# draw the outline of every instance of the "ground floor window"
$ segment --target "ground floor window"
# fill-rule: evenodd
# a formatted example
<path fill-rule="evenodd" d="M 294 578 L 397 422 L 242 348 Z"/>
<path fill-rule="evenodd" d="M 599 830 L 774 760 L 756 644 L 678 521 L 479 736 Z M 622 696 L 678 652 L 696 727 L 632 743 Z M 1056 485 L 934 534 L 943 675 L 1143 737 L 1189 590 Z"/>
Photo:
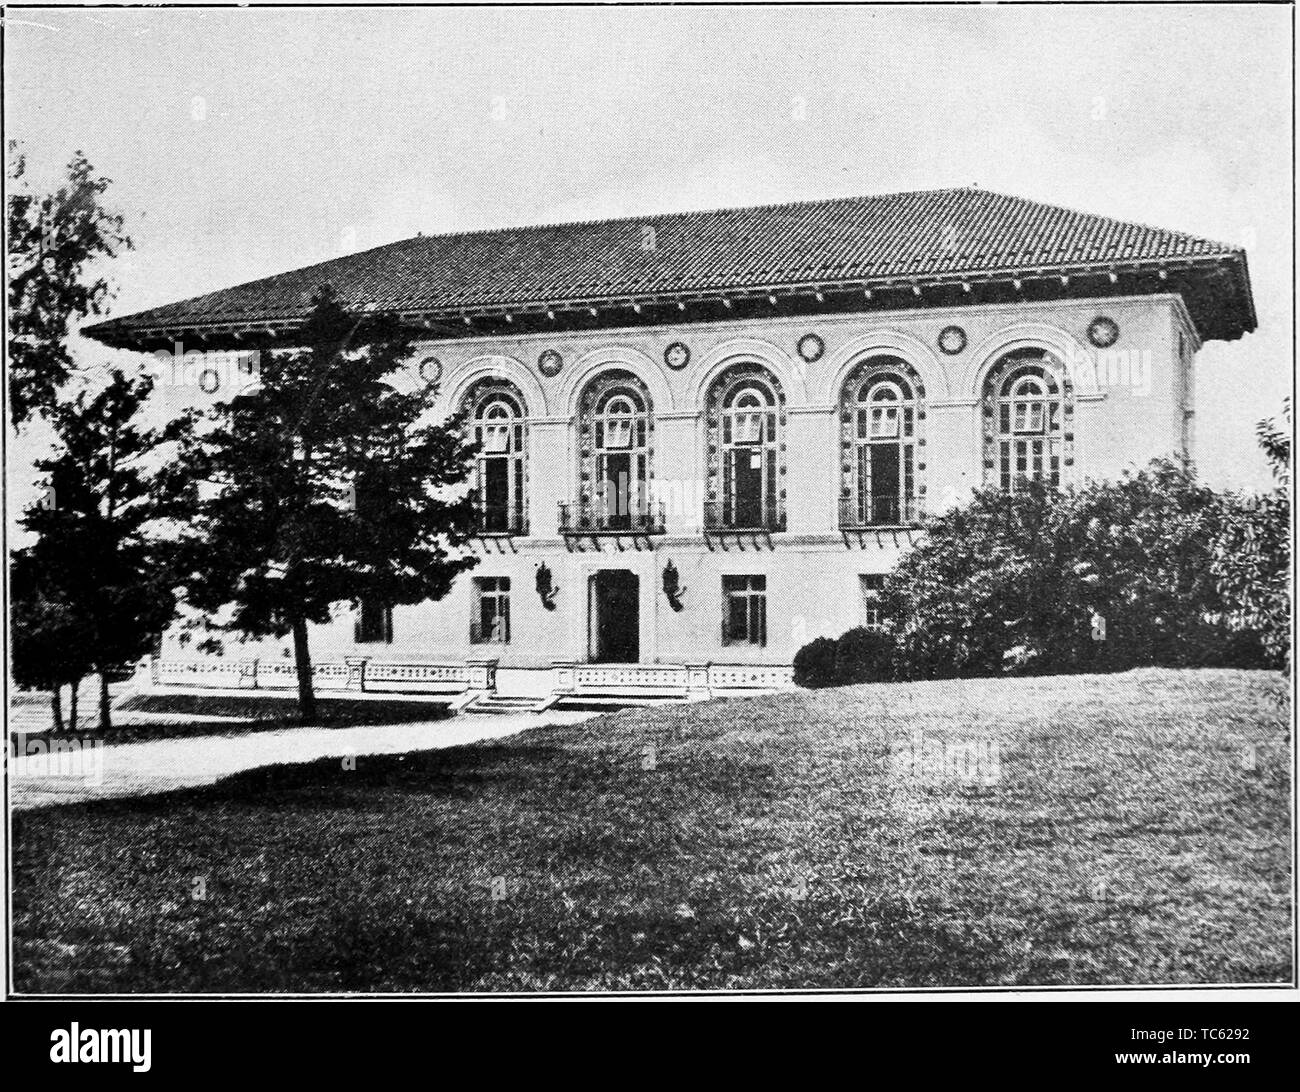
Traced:
<path fill-rule="evenodd" d="M 471 643 L 507 643 L 510 639 L 510 577 L 485 577 L 474 579 L 474 611 L 471 621 Z"/>
<path fill-rule="evenodd" d="M 393 638 L 392 608 L 377 600 L 362 598 L 354 627 L 354 638 L 357 643 L 391 643 Z"/>
<path fill-rule="evenodd" d="M 761 575 L 722 576 L 723 610 L 722 640 L 724 644 L 745 644 L 764 646 L 766 642 L 766 577 Z"/>
<path fill-rule="evenodd" d="M 879 631 L 884 628 L 884 618 L 880 605 L 880 598 L 884 583 L 884 576 L 879 574 L 864 574 L 859 577 L 860 586 L 862 626 L 868 630 Z"/>

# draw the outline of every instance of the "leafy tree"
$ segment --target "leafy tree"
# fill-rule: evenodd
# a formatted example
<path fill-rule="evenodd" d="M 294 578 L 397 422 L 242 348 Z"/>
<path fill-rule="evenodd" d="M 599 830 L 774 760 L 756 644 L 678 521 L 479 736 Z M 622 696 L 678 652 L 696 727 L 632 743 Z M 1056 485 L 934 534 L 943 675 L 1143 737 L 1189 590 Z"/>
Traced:
<path fill-rule="evenodd" d="M 101 312 L 110 295 L 107 279 L 94 273 L 96 261 L 132 247 L 121 216 L 106 210 L 100 202 L 110 181 L 99 175 L 79 151 L 68 164 L 66 181 L 51 195 L 36 194 L 28 185 L 26 160 L 11 141 L 7 204 L 9 341 L 9 397 L 11 418 L 16 428 L 34 414 L 45 413 L 55 405 L 57 391 L 74 367 L 67 343 L 70 322 Z"/>
<path fill-rule="evenodd" d="M 1055 646 L 1063 640 L 1060 630 L 1086 624 L 1074 604 L 1062 603 L 1061 573 L 1068 570 L 1067 537 L 1055 493 L 1035 483 L 1011 495 L 990 489 L 976 494 L 970 504 L 939 516 L 928 525 L 925 536 L 886 580 L 880 602 L 899 647 L 898 656 L 905 674 L 922 677 L 994 674 L 1001 672 L 1009 658 L 1038 655 L 1024 644 L 1030 634 L 1039 634 L 1043 645 Z"/>
<path fill-rule="evenodd" d="M 1234 636 L 1227 622 L 1227 609 L 1212 570 L 1213 547 L 1224 515 L 1220 496 L 1198 483 L 1189 465 L 1157 460 L 1141 471 L 1079 489 L 1059 491 L 1031 482 L 1010 495 L 993 489 L 977 492 L 969 504 L 932 519 L 921 542 L 905 556 L 885 584 L 881 602 L 895 641 L 894 669 L 912 677 L 1116 669 L 1155 664 L 1171 666 L 1259 661 L 1252 635 Z"/>
<path fill-rule="evenodd" d="M 75 651 L 74 664 L 88 663 L 100 676 L 100 724 L 106 730 L 111 727 L 108 675 L 142 657 L 173 618 L 176 604 L 172 583 L 172 551 L 166 523 L 188 508 L 188 484 L 176 475 L 166 459 L 167 448 L 183 438 L 189 423 L 183 418 L 159 430 L 141 427 L 137 419 L 154 386 L 150 378 L 133 379 L 114 369 L 106 386 L 96 392 L 84 390 L 70 401 L 56 403 L 47 412 L 57 439 L 54 453 L 36 463 L 44 478 L 48 502 L 29 509 L 21 522 L 37 539 L 21 556 L 20 574 L 29 572 L 33 626 L 14 630 L 15 664 L 38 661 L 51 634 L 61 634 Z"/>
<path fill-rule="evenodd" d="M 10 618 L 12 678 L 20 686 L 50 691 L 54 728 L 61 732 L 65 727 L 61 693 L 63 685 L 71 686 L 68 728 L 77 729 L 77 698 L 80 681 L 93 670 L 90 652 L 86 644 L 86 631 L 75 610 L 61 597 L 60 589 L 44 587 L 41 569 L 32 549 L 28 548 L 11 554 L 10 581 Z"/>
<path fill-rule="evenodd" d="M 1272 419 L 1261 421 L 1256 432 L 1274 473 L 1275 488 L 1262 495 L 1232 495 L 1225 500 L 1223 525 L 1213 547 L 1213 572 L 1219 590 L 1227 604 L 1229 624 L 1238 632 L 1258 632 L 1273 666 L 1289 668 L 1291 649 L 1291 506 L 1290 502 L 1291 414 L 1289 400 L 1283 407 L 1281 427 Z"/>
<path fill-rule="evenodd" d="M 314 299 L 298 348 L 262 353 L 258 382 L 248 391 L 214 408 L 184 457 L 187 473 L 204 485 L 191 522 L 184 568 L 187 602 L 199 610 L 229 618 L 230 627 L 252 637 L 293 636 L 301 716 L 307 723 L 317 719 L 307 626 L 329 622 L 334 604 L 366 598 L 393 605 L 443 597 L 456 576 L 475 562 L 456 551 L 471 526 L 471 500 L 447 500 L 447 490 L 465 480 L 470 452 L 456 420 L 437 426 L 426 419 L 437 391 L 423 384 L 406 393 L 390 380 L 405 366 L 413 348 L 407 334 L 390 315 L 347 313 L 326 285 Z"/>
<path fill-rule="evenodd" d="M 1283 400 L 1282 425 L 1272 418 L 1259 421 L 1256 430 L 1258 441 L 1268 461 L 1278 487 L 1283 489 L 1290 484 L 1291 452 L 1292 454 L 1290 429 L 1292 421 L 1290 397 Z"/>
<path fill-rule="evenodd" d="M 1089 639 L 1098 665 L 1121 668 L 1144 664 L 1172 666 L 1208 665 L 1233 659 L 1249 651 L 1232 640 L 1224 619 L 1225 607 L 1211 569 L 1213 546 L 1223 519 L 1222 497 L 1198 481 L 1189 463 L 1155 460 L 1140 473 L 1123 475 L 1118 481 L 1092 484 L 1066 500 L 1078 575 L 1088 580 L 1087 607 L 1104 620 L 1104 640 Z"/>

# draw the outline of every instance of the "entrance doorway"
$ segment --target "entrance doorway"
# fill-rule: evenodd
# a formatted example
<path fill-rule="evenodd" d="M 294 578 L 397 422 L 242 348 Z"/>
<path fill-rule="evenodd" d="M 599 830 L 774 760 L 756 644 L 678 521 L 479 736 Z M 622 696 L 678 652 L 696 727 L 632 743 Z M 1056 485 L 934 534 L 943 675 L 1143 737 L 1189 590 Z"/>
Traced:
<path fill-rule="evenodd" d="M 589 661 L 599 663 L 633 663 L 639 660 L 639 578 L 628 570 L 600 570 L 590 578 Z"/>

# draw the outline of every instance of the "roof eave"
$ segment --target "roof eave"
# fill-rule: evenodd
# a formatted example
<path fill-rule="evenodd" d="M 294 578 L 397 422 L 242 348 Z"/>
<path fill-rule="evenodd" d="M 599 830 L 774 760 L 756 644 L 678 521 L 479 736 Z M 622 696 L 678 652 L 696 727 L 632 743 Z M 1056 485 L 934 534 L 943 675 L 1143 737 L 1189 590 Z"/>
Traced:
<path fill-rule="evenodd" d="M 1234 340 L 1258 327 L 1245 253 L 1239 250 L 1171 258 L 1079 263 L 1057 263 L 911 275 L 899 274 L 841 279 L 802 280 L 639 294 L 626 293 L 432 307 L 394 309 L 400 317 L 422 327 L 471 324 L 476 320 L 617 308 L 657 307 L 778 295 L 795 296 L 912 289 L 919 296 L 926 290 L 1048 279 L 1164 273 L 1227 264 L 1237 273 L 1241 321 L 1227 331 L 1203 330 L 1204 339 Z M 269 334 L 272 339 L 298 328 L 305 319 L 303 313 L 255 313 L 237 318 L 212 321 L 179 320 L 159 323 L 135 323 L 131 319 L 147 317 L 149 311 L 84 327 L 80 333 L 111 347 L 137 348 L 185 334 L 206 339 L 229 339 L 227 347 L 236 347 L 241 336 Z"/>

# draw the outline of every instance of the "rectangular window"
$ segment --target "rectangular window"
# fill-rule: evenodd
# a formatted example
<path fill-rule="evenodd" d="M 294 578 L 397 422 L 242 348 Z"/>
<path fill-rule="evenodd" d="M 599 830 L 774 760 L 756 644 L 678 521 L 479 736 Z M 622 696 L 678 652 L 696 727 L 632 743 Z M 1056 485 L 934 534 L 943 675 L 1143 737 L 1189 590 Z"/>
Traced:
<path fill-rule="evenodd" d="M 864 574 L 859 576 L 862 611 L 862 624 L 865 629 L 876 631 L 883 629 L 883 616 L 880 609 L 879 601 L 884 583 L 884 576 L 879 574 Z"/>
<path fill-rule="evenodd" d="M 508 643 L 510 639 L 510 578 L 502 577 L 474 578 L 474 612 L 471 622 L 471 643 Z"/>
<path fill-rule="evenodd" d="M 1043 433 L 1044 409 L 1042 402 L 1016 401 L 1014 405 L 1014 432 L 1019 433 Z"/>
<path fill-rule="evenodd" d="M 510 443 L 510 426 L 506 423 L 484 425 L 482 432 L 483 436 L 482 444 L 483 452 L 487 454 L 502 454 L 509 451 Z"/>
<path fill-rule="evenodd" d="M 755 444 L 761 442 L 763 421 L 760 413 L 754 413 L 736 414 L 735 423 L 734 442 L 740 444 Z"/>
<path fill-rule="evenodd" d="M 723 608 L 723 644 L 747 644 L 762 647 L 766 642 L 766 577 L 762 575 L 722 576 Z"/>
<path fill-rule="evenodd" d="M 1059 439 L 1049 439 L 1001 441 L 999 445 L 999 480 L 1003 491 L 1014 491 L 1018 483 L 1024 481 L 1043 481 L 1059 487 L 1061 479 L 1061 452 Z"/>
<path fill-rule="evenodd" d="M 392 615 L 392 608 L 374 599 L 361 599 L 354 627 L 354 638 L 357 643 L 391 643 L 393 638 Z"/>
<path fill-rule="evenodd" d="M 611 420 L 606 426 L 605 447 L 613 449 L 630 448 L 632 444 L 632 420 Z"/>
<path fill-rule="evenodd" d="M 875 406 L 872 410 L 871 439 L 888 439 L 897 438 L 899 434 L 899 427 L 898 408 L 894 406 Z"/>

